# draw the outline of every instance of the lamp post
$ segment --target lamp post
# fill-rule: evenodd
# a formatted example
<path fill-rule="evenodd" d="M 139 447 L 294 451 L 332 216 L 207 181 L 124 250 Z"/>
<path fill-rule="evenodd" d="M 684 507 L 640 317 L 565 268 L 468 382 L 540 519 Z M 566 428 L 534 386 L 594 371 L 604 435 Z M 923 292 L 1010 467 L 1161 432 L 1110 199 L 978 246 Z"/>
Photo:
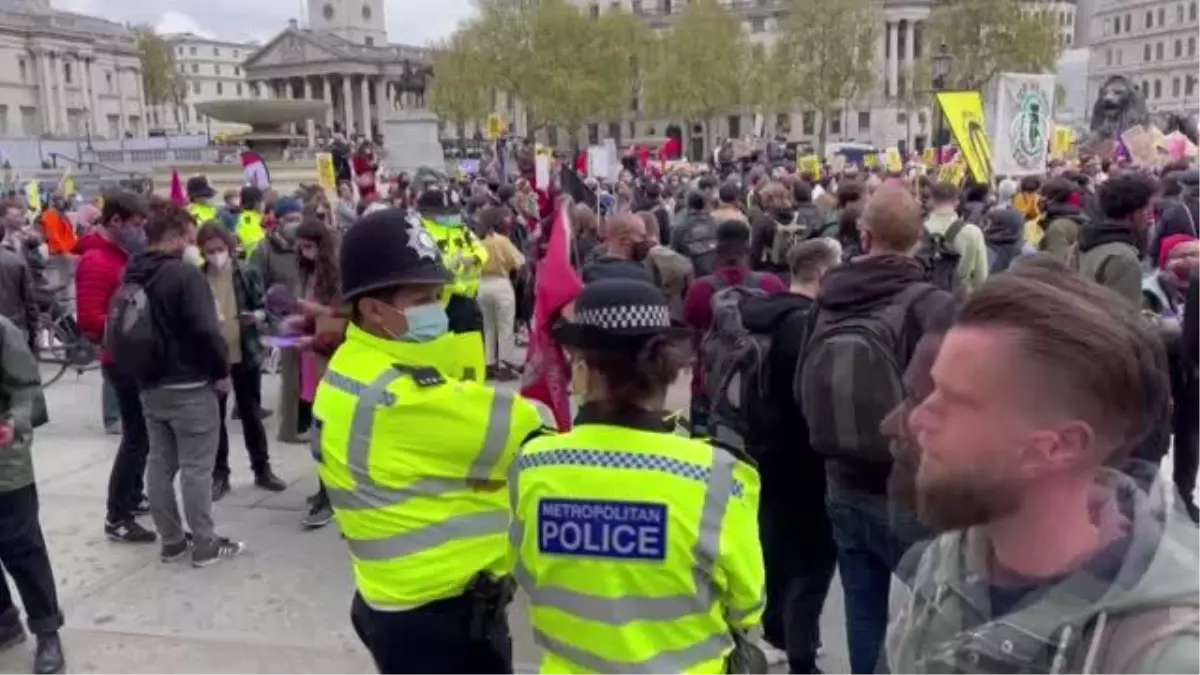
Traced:
<path fill-rule="evenodd" d="M 939 46 L 937 53 L 932 58 L 932 88 L 935 94 L 935 108 L 934 143 L 936 160 L 940 165 L 943 145 L 944 121 L 940 105 L 937 104 L 936 97 L 937 93 L 945 90 L 953 59 L 945 43 Z"/>

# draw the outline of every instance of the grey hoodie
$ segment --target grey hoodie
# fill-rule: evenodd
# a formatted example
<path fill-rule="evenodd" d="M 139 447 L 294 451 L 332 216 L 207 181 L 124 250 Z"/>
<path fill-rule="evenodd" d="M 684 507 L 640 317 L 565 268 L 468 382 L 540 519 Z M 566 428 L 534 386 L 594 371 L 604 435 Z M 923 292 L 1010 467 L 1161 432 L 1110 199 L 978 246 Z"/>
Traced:
<path fill-rule="evenodd" d="M 1200 643 L 1194 622 L 1200 598 L 1197 530 L 1181 509 L 1168 507 L 1161 479 L 1145 493 L 1128 476 L 1111 470 L 1101 471 L 1094 510 L 1100 531 L 1123 533 L 1078 570 L 1027 595 L 1006 614 L 990 617 L 990 595 L 986 577 L 988 544 L 978 529 L 943 534 L 920 553 L 907 598 L 888 630 L 887 653 L 889 672 L 1036 673 L 1085 672 L 1196 673 L 1200 670 Z M 1167 607 L 1191 620 L 1190 630 L 1171 631 L 1159 641 L 1131 639 L 1130 634 L 1150 634 L 1148 629 L 1134 626 L 1138 618 L 1163 618 L 1148 611 Z M 1130 645 L 1144 644 L 1127 663 L 1117 663 Z"/>

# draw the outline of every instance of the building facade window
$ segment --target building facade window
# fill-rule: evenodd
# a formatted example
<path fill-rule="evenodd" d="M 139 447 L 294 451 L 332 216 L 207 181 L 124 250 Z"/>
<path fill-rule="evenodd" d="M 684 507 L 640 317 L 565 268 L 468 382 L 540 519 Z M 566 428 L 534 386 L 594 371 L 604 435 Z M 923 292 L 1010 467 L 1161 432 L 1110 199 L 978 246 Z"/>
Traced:
<path fill-rule="evenodd" d="M 0 136 L 6 136 L 9 134 L 8 115 L 8 105 L 0 105 Z"/>
<path fill-rule="evenodd" d="M 214 74 L 217 75 L 221 75 L 221 66 L 217 64 L 214 64 Z"/>
<path fill-rule="evenodd" d="M 1153 85 L 1153 98 L 1157 100 L 1162 97 L 1162 93 L 1161 80 L 1155 79 Z"/>
<path fill-rule="evenodd" d="M 753 17 L 749 22 L 750 32 L 755 33 L 761 33 L 765 31 L 766 27 L 766 23 L 764 17 Z"/>
<path fill-rule="evenodd" d="M 1183 41 L 1180 39 L 1176 39 L 1174 43 L 1174 58 L 1181 58 L 1183 54 Z"/>
<path fill-rule="evenodd" d="M 241 83 L 237 83 L 236 86 L 236 95 L 240 97 L 241 96 L 243 95 L 243 87 Z"/>
<path fill-rule="evenodd" d="M 191 66 L 191 72 L 194 74 L 198 74 L 199 70 L 199 67 L 197 63 L 192 63 Z"/>
<path fill-rule="evenodd" d="M 72 64 L 64 61 L 63 66 L 63 76 L 65 84 L 71 84 L 73 79 Z"/>
<path fill-rule="evenodd" d="M 1150 44 L 1146 44 L 1143 49 L 1143 61 L 1148 62 L 1151 60 L 1152 48 Z"/>
<path fill-rule="evenodd" d="M 1155 58 L 1160 61 L 1164 59 L 1164 45 L 1161 41 L 1155 44 Z"/>
<path fill-rule="evenodd" d="M 197 55 L 197 49 L 195 46 L 191 46 L 190 48 L 189 46 L 189 53 L 192 57 L 193 56 Z"/>
<path fill-rule="evenodd" d="M 192 87 L 193 93 L 196 95 L 200 95 L 202 91 L 202 86 L 200 82 L 193 82 Z"/>
<path fill-rule="evenodd" d="M 1149 28 L 1153 27 L 1153 11 L 1146 11 L 1145 16 L 1145 28 Z"/>
<path fill-rule="evenodd" d="M 815 131 L 815 113 L 812 111 L 804 111 L 801 118 L 802 126 L 802 134 L 807 135 L 813 135 Z"/>
<path fill-rule="evenodd" d="M 1157 20 L 1160 27 L 1165 26 L 1165 9 L 1160 7 L 1157 11 Z"/>
<path fill-rule="evenodd" d="M 1188 38 L 1188 45 L 1187 52 L 1189 57 L 1196 55 L 1196 39 L 1194 36 Z"/>
<path fill-rule="evenodd" d="M 1173 98 L 1179 98 L 1181 91 L 1181 81 L 1179 77 L 1174 77 L 1172 81 L 1172 87 L 1171 89 Z"/>
<path fill-rule="evenodd" d="M 590 123 L 587 126 L 588 146 L 599 145 L 599 125 L 595 123 Z"/>
<path fill-rule="evenodd" d="M 110 70 L 105 72 L 106 91 L 109 93 L 113 93 L 113 74 Z"/>
<path fill-rule="evenodd" d="M 1124 31 L 1127 33 L 1131 32 L 1131 27 L 1132 23 L 1131 18 L 1131 14 L 1124 14 Z"/>
<path fill-rule="evenodd" d="M 27 61 L 23 58 L 19 58 L 18 61 L 19 77 L 21 82 L 24 83 L 28 81 Z"/>
<path fill-rule="evenodd" d="M 215 86 L 216 88 L 216 94 L 219 96 L 223 95 L 223 85 L 221 82 L 217 82 Z"/>
<path fill-rule="evenodd" d="M 236 76 L 241 76 L 241 72 L 240 68 L 241 67 L 235 66 L 233 70 L 233 74 Z"/>
<path fill-rule="evenodd" d="M 858 132 L 865 133 L 869 132 L 870 126 L 870 111 L 860 111 L 858 114 Z"/>
<path fill-rule="evenodd" d="M 220 51 L 218 47 L 213 47 L 213 56 L 215 57 L 219 57 L 220 55 Z"/>
<path fill-rule="evenodd" d="M 839 135 L 842 133 L 842 116 L 840 111 L 835 113 L 830 117 L 828 125 L 830 134 Z"/>

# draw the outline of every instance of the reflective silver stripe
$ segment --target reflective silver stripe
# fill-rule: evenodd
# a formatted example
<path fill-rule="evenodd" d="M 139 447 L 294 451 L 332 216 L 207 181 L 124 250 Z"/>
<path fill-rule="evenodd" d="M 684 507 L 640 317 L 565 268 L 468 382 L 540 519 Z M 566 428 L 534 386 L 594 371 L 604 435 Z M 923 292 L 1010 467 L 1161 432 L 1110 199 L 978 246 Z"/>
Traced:
<path fill-rule="evenodd" d="M 650 659 L 638 662 L 612 661 L 554 639 L 535 627 L 533 631 L 535 644 L 559 657 L 595 672 L 606 673 L 679 673 L 702 662 L 721 657 L 734 646 L 732 637 L 725 633 L 713 635 L 688 647 L 677 650 L 660 652 Z"/>
<path fill-rule="evenodd" d="M 722 525 L 732 491 L 735 461 L 731 455 L 714 447 L 712 470 L 708 481 L 698 529 L 698 536 L 692 552 L 695 564 L 692 570 L 695 593 L 666 596 L 646 596 L 624 595 L 618 598 L 601 596 L 555 586 L 538 585 L 525 565 L 519 561 L 514 573 L 517 581 L 530 594 L 532 605 L 550 607 L 583 619 L 611 625 L 623 625 L 636 621 L 670 621 L 708 612 L 719 596 L 713 573 L 719 556 Z M 523 528 L 514 520 L 509 540 L 518 551 L 523 535 Z M 517 505 L 513 502 L 514 514 Z"/>
<path fill-rule="evenodd" d="M 356 559 L 368 561 L 382 561 L 412 555 L 460 539 L 504 533 L 511 517 L 507 510 L 481 512 L 450 517 L 436 524 L 411 532 L 384 538 L 371 540 L 347 538 L 350 551 Z"/>
<path fill-rule="evenodd" d="M 765 605 L 765 598 L 759 600 L 756 604 L 749 608 L 744 610 L 736 610 L 730 609 L 727 613 L 726 618 L 727 622 L 733 625 L 739 624 L 752 615 L 764 609 Z"/>
<path fill-rule="evenodd" d="M 424 478 L 402 488 L 390 488 L 377 485 L 373 483 L 367 484 L 360 483 L 355 489 L 349 490 L 338 489 L 327 486 L 327 491 L 333 507 L 344 510 L 361 510 L 382 508 L 399 505 L 417 497 L 436 497 L 464 489 L 466 485 L 465 481 L 454 479 Z"/>
<path fill-rule="evenodd" d="M 512 392 L 494 389 L 493 399 L 490 407 L 488 421 L 482 448 L 468 471 L 468 479 L 485 480 L 490 478 L 493 470 L 507 447 L 512 421 L 514 397 Z"/>

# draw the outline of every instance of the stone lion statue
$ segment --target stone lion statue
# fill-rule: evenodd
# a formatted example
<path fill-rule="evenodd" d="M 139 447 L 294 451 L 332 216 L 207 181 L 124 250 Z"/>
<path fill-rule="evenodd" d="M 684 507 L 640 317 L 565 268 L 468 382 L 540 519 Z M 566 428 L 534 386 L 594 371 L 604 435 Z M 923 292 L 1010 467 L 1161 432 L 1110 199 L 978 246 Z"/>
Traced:
<path fill-rule="evenodd" d="M 1102 86 L 1093 107 L 1090 128 L 1093 140 L 1110 140 L 1118 138 L 1124 130 L 1139 124 L 1146 125 L 1152 121 L 1144 98 L 1141 93 L 1127 77 L 1117 75 L 1108 78 Z"/>

